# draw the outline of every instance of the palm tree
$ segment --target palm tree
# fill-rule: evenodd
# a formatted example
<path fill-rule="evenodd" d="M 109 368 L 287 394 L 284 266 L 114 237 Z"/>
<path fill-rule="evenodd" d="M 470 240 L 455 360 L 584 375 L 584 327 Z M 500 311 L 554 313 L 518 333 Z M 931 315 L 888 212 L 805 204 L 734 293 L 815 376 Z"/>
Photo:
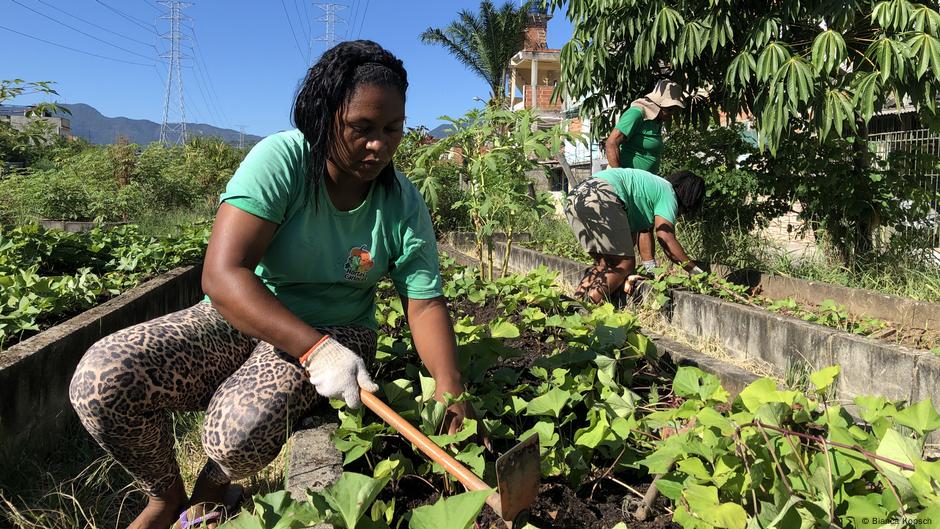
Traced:
<path fill-rule="evenodd" d="M 441 45 L 467 67 L 484 79 L 490 88 L 490 96 L 493 103 L 499 104 L 504 96 L 506 79 L 510 59 L 523 48 L 525 27 L 530 1 L 518 6 L 511 1 L 506 1 L 498 10 L 490 0 L 481 0 L 479 14 L 466 10 L 460 12 L 457 19 L 444 29 L 428 28 L 420 36 L 424 43 Z"/>

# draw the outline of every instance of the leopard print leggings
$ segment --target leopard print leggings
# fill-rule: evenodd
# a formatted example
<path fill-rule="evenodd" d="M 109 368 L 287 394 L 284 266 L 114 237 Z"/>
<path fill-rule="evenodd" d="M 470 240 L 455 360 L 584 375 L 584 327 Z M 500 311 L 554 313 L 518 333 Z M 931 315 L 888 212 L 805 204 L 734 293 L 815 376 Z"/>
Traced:
<path fill-rule="evenodd" d="M 287 438 L 291 423 L 307 414 L 322 399 L 307 380 L 306 372 L 295 358 L 233 328 L 210 303 L 204 303 L 133 326 L 101 339 L 84 354 L 70 384 L 70 399 L 80 419 L 92 437 L 128 471 L 148 494 L 157 495 L 167 490 L 181 475 L 175 458 L 171 411 L 206 411 L 202 441 L 210 461 L 202 473 L 220 485 L 258 472 L 276 457 Z M 368 366 L 374 358 L 377 338 L 374 330 L 359 326 L 319 328 L 364 358 Z"/>

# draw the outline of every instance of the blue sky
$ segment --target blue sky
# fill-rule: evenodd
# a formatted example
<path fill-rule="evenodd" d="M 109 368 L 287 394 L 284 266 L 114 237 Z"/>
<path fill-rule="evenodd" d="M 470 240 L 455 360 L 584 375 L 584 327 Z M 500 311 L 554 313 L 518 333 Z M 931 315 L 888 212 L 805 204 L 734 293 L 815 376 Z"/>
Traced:
<path fill-rule="evenodd" d="M 88 103 L 106 115 L 162 121 L 166 66 L 156 50 L 167 51 L 169 43 L 155 36 L 168 30 L 169 21 L 159 20 L 161 6 L 154 0 L 0 0 L 0 79 L 20 78 L 28 81 L 55 80 L 61 103 Z M 263 136 L 290 127 L 289 114 L 296 85 L 306 70 L 307 40 L 326 33 L 324 23 L 314 20 L 324 15 L 310 0 L 195 0 L 184 12 L 196 38 L 187 42 L 186 54 L 196 58 L 184 61 L 183 82 L 188 120 L 236 129 L 243 125 L 246 132 Z M 436 127 L 440 115 L 459 115 L 478 104 L 472 98 L 489 94 L 486 85 L 441 48 L 422 44 L 417 36 L 428 27 L 445 27 L 461 9 L 477 10 L 479 0 L 334 0 L 346 7 L 337 13 L 348 22 L 335 26 L 338 37 L 373 39 L 402 58 L 409 73 L 408 125 Z M 560 48 L 571 35 L 571 25 L 560 12 L 549 23 L 549 46 Z M 85 52 L 136 63 L 130 64 L 91 56 L 19 35 L 7 29 Z M 310 51 L 313 61 L 325 48 L 318 41 Z M 36 13 L 42 13 L 81 31 L 76 31 Z M 12 102 L 26 104 L 36 100 L 25 97 Z M 292 37 L 291 24 L 300 44 Z"/>

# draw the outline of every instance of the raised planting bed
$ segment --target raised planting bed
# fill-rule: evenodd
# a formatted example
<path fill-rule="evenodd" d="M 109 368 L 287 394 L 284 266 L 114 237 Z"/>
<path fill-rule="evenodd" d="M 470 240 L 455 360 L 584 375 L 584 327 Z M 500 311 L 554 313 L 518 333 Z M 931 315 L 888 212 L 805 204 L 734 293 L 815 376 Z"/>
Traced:
<path fill-rule="evenodd" d="M 76 422 L 68 397 L 68 387 L 76 366 L 86 350 L 100 338 L 131 325 L 190 306 L 201 297 L 201 266 L 187 266 L 161 275 L 110 300 L 0 352 L 0 456 L 9 458 L 20 452 L 39 454 L 56 445 L 67 425 Z"/>
<path fill-rule="evenodd" d="M 209 234 L 207 226 L 196 226 L 184 229 L 174 237 L 157 238 L 144 235 L 134 226 L 129 225 L 109 230 L 97 228 L 81 233 L 71 233 L 54 230 L 45 230 L 37 226 L 0 227 L 0 358 L 4 354 L 3 349 L 103 302 L 161 273 L 202 261 Z"/>
<path fill-rule="evenodd" d="M 883 339 L 920 349 L 932 349 L 940 347 L 940 305 L 871 291 L 747 270 L 734 270 L 721 265 L 713 265 L 710 272 L 735 284 L 747 287 L 750 294 L 772 300 L 779 310 L 799 312 L 801 307 L 809 307 L 813 313 L 820 313 L 842 325 L 851 325 Z"/>
<path fill-rule="evenodd" d="M 445 292 L 451 302 L 461 362 L 471 400 L 490 435 L 495 454 L 482 448 L 472 423 L 454 437 L 439 433 L 445 407 L 433 400 L 434 386 L 411 347 L 400 306 L 388 285 L 381 290 L 379 351 L 374 373 L 381 386 L 380 397 L 492 484 L 495 456 L 533 433 L 540 439 L 542 487 L 528 520 L 535 528 L 724 527 L 770 526 L 773 520 L 829 519 L 838 527 L 869 527 L 855 519 L 860 514 L 887 519 L 902 511 L 913 520 L 939 519 L 940 472 L 922 457 L 924 436 L 940 424 L 940 417 L 928 403 L 908 408 L 880 399 L 858 399 L 871 423 L 855 426 L 843 406 L 824 398 L 839 374 L 836 367 L 812 374 L 811 394 L 779 390 L 771 379 L 756 379 L 732 399 L 716 377 L 693 367 L 674 368 L 654 354 L 652 342 L 638 332 L 636 318 L 609 305 L 576 315 L 546 272 L 483 283 L 475 272 L 448 267 Z M 256 498 L 254 507 L 232 522 L 232 527 L 271 527 L 329 522 L 338 527 L 468 528 L 501 526 L 478 493 L 465 494 L 410 445 L 369 411 L 339 409 L 334 441 L 341 453 L 343 473 L 333 485 L 288 500 L 284 493 Z M 632 516 L 656 473 L 662 475 L 655 487 L 661 494 L 644 523 Z M 335 469 L 336 461 L 320 463 Z"/>
<path fill-rule="evenodd" d="M 127 224 L 127 222 L 101 222 L 42 219 L 38 222 L 42 228 L 49 230 L 58 230 L 75 233 L 90 231 L 97 228 L 104 229 L 108 229 Z"/>
<path fill-rule="evenodd" d="M 696 280 L 690 282 L 677 275 L 644 285 L 645 292 L 657 291 L 645 298 L 661 308 L 671 323 L 690 335 L 709 340 L 717 340 L 728 353 L 741 360 L 758 359 L 774 366 L 780 375 L 802 373 L 834 364 L 841 365 L 844 373 L 834 389 L 836 398 L 849 402 L 857 396 L 874 393 L 888 398 L 913 402 L 929 398 L 940 406 L 940 356 L 924 350 L 917 350 L 897 345 L 890 340 L 875 340 L 835 328 L 772 312 L 735 298 L 740 297 L 740 290 L 726 293 L 734 302 L 677 288 L 667 288 L 671 282 L 678 286 L 695 286 Z M 582 263 L 521 248 L 512 248 L 509 258 L 509 269 L 521 273 L 543 266 L 557 273 L 556 283 L 570 291 L 575 288 L 585 267 Z M 450 241 L 462 252 L 472 251 L 472 246 L 466 238 L 451 237 Z M 498 265 L 502 265 L 501 255 L 505 248 L 499 243 L 495 243 Z M 718 290 L 732 289 L 723 283 Z M 703 283 L 709 280 L 702 278 L 696 282 Z M 670 303 L 663 303 L 668 296 Z"/>

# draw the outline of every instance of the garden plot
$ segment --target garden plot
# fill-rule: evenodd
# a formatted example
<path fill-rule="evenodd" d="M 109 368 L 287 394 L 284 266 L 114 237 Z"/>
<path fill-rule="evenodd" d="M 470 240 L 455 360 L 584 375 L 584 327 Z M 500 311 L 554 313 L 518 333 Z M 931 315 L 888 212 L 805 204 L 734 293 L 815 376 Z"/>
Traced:
<path fill-rule="evenodd" d="M 712 290 L 715 284 L 705 278 L 691 279 L 675 275 L 643 285 L 652 306 L 659 306 L 671 325 L 686 335 L 719 345 L 730 361 L 742 366 L 757 364 L 773 367 L 778 380 L 791 380 L 803 385 L 809 372 L 833 365 L 840 365 L 844 372 L 832 389 L 834 398 L 847 405 L 857 417 L 860 412 L 853 403 L 854 398 L 874 393 L 885 398 L 916 403 L 927 399 L 940 403 L 940 356 L 930 351 L 910 349 L 887 340 L 875 340 L 847 332 L 836 327 L 829 327 L 768 311 L 747 299 L 742 299 L 743 288 L 723 282 L 719 296 L 735 298 L 734 302 L 673 286 Z M 523 272 L 543 266 L 558 272 L 556 283 L 570 291 L 577 285 L 584 267 L 582 263 L 521 248 L 512 248 L 509 254 L 508 269 Z M 473 248 L 466 234 L 454 234 L 448 238 L 461 250 L 472 253 Z M 499 268 L 505 246 L 496 242 L 493 254 Z M 940 444 L 940 433 L 930 437 L 932 445 Z M 866 292 L 847 288 L 861 295 Z"/>
<path fill-rule="evenodd" d="M 908 517 L 935 518 L 940 479 L 936 464 L 923 461 L 924 436 L 940 425 L 940 417 L 928 401 L 907 408 L 882 398 L 855 398 L 869 422 L 856 423 L 841 404 L 825 399 L 840 374 L 836 366 L 809 374 L 809 392 L 780 390 L 772 379 L 757 379 L 732 400 L 717 378 L 694 367 L 673 367 L 659 361 L 651 341 L 639 333 L 635 317 L 608 306 L 577 315 L 545 272 L 484 282 L 471 270 L 450 269 L 445 293 L 452 301 L 461 362 L 469 391 L 496 448 L 492 455 L 479 444 L 473 424 L 454 437 L 437 431 L 445 408 L 433 399 L 434 383 L 419 367 L 409 344 L 400 305 L 390 300 L 380 306 L 381 335 L 376 370 L 384 400 L 491 484 L 494 457 L 533 432 L 539 436 L 543 485 L 530 517 L 532 527 L 723 527 L 744 529 L 751 518 L 766 526 L 775 519 L 807 516 L 845 527 L 868 527 L 853 520 L 862 512 L 885 518 L 903 509 Z M 341 410 L 334 440 L 342 455 L 344 474 L 332 485 L 301 498 L 257 497 L 254 513 L 247 512 L 232 527 L 273 527 L 274 522 L 331 523 L 338 527 L 463 528 L 501 526 L 478 493 L 458 494 L 460 488 L 368 410 Z M 648 522 L 640 523 L 632 515 L 655 474 L 662 474 L 655 488 L 662 494 Z"/>
<path fill-rule="evenodd" d="M 824 369 L 810 376 L 813 386 L 809 393 L 781 390 L 773 380 L 759 379 L 747 385 L 733 400 L 717 377 L 692 367 L 675 367 L 659 359 L 653 342 L 640 333 L 635 317 L 607 306 L 578 314 L 545 273 L 483 282 L 474 271 L 447 266 L 445 294 L 452 300 L 461 364 L 471 397 L 496 449 L 492 455 L 479 444 L 473 423 L 454 437 L 438 432 L 445 407 L 433 399 L 433 380 L 421 369 L 412 350 L 401 305 L 388 285 L 383 285 L 378 315 L 382 328 L 374 374 L 383 383 L 379 394 L 394 408 L 491 483 L 494 456 L 531 433 L 539 437 L 543 486 L 530 518 L 533 527 L 671 527 L 744 529 L 751 518 L 767 526 L 773 519 L 809 516 L 847 527 L 864 527 L 852 522 L 859 511 L 887 518 L 900 512 L 918 519 L 940 519 L 940 511 L 930 505 L 940 503 L 940 469 L 922 458 L 924 436 L 940 425 L 940 419 L 929 402 L 908 407 L 879 398 L 855 399 L 869 421 L 858 426 L 839 403 L 824 399 L 838 377 L 838 368 Z M 283 490 L 256 497 L 228 527 L 259 529 L 329 523 L 338 528 L 456 528 L 500 526 L 478 493 L 459 494 L 459 488 L 369 411 L 340 409 L 334 442 L 342 454 L 343 475 L 321 491 L 290 497 Z M 632 515 L 656 474 L 659 496 L 646 523 L 639 523 Z M 14 521 L 16 527 L 36 527 Z"/>
<path fill-rule="evenodd" d="M 107 230 L 96 228 L 84 233 L 72 233 L 29 226 L 12 227 L 4 226 L 0 228 L 0 355 L 3 349 L 109 299 L 162 272 L 201 261 L 208 238 L 208 227 L 198 226 L 183 230 L 177 236 L 161 239 L 144 235 L 134 226 L 124 226 Z"/>
<path fill-rule="evenodd" d="M 760 299 L 764 305 L 786 312 L 794 312 L 798 317 L 817 320 L 821 323 L 876 339 L 892 342 L 918 349 L 934 350 L 940 345 L 940 305 L 881 293 L 747 270 L 732 270 L 725 266 L 713 265 L 710 271 L 736 285 L 747 287 L 747 293 Z"/>

